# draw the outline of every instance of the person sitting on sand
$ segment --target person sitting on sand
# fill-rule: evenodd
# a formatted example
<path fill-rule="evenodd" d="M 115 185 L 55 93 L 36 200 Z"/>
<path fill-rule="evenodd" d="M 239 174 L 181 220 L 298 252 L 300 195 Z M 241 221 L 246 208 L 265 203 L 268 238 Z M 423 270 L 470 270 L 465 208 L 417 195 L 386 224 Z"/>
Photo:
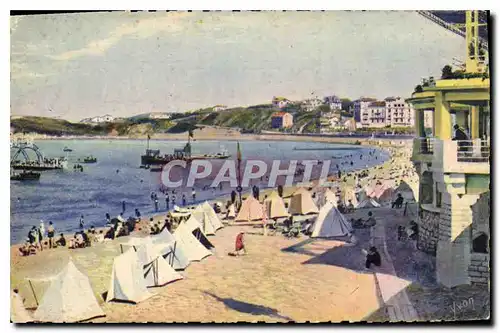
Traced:
<path fill-rule="evenodd" d="M 84 232 L 82 230 L 82 232 L 75 234 L 75 248 L 84 248 L 85 246 L 85 240 L 83 236 Z"/>
<path fill-rule="evenodd" d="M 27 238 L 25 243 L 20 246 L 19 249 L 20 253 L 22 256 L 26 256 L 30 255 L 30 247 L 31 245 L 29 239 Z"/>
<path fill-rule="evenodd" d="M 65 247 L 66 245 L 66 239 L 64 237 L 63 233 L 61 233 L 59 239 L 58 238 L 55 243 L 58 247 L 59 246 Z"/>
<path fill-rule="evenodd" d="M 398 193 L 396 200 L 392 203 L 392 208 L 401 208 L 403 204 L 404 200 L 401 194 L 402 193 Z"/>
<path fill-rule="evenodd" d="M 141 214 L 140 212 L 136 207 L 135 212 L 136 220 L 139 222 L 141 222 Z"/>
<path fill-rule="evenodd" d="M 110 227 L 104 236 L 104 239 L 108 239 L 112 240 L 115 239 L 115 230 L 113 226 L 111 227 Z"/>
<path fill-rule="evenodd" d="M 365 266 L 368 270 L 370 268 L 371 264 L 373 264 L 377 266 L 381 266 L 381 257 L 376 247 L 372 246 L 373 247 L 370 247 L 369 251 L 363 250 L 363 253 L 366 255 L 366 259 Z"/>

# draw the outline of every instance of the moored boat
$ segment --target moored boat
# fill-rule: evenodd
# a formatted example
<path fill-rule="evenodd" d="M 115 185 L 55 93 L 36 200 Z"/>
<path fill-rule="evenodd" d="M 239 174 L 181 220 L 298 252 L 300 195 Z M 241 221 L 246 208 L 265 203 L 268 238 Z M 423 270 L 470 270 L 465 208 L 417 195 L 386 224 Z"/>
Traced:
<path fill-rule="evenodd" d="M 10 178 L 12 180 L 20 181 L 33 180 L 39 180 L 41 174 L 36 172 L 28 171 L 24 171 L 18 174 L 12 174 Z"/>

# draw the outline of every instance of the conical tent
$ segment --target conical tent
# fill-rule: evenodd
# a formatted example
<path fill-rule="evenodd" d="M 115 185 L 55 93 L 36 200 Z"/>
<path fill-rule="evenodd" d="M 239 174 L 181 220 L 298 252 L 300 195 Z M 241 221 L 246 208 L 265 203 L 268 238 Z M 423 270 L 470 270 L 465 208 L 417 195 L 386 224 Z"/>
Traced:
<path fill-rule="evenodd" d="M 137 253 L 131 248 L 130 248 L 122 254 L 114 258 L 113 266 L 110 284 L 107 296 L 107 302 L 112 300 L 125 301 L 135 303 L 141 302 L 155 295 L 147 290 L 147 287 L 143 272 L 143 268 L 139 260 Z"/>
<path fill-rule="evenodd" d="M 378 203 L 377 203 L 375 199 L 371 198 L 368 198 L 359 203 L 359 205 L 355 208 L 359 209 L 370 208 L 376 208 L 382 206 Z"/>
<path fill-rule="evenodd" d="M 277 192 L 273 191 L 270 196 L 266 199 L 264 201 L 264 205 L 266 209 L 267 216 L 272 219 L 275 218 L 286 217 L 290 215 L 287 210 L 284 203 L 283 199 L 279 196 Z"/>
<path fill-rule="evenodd" d="M 415 198 L 413 190 L 409 184 L 404 181 L 401 181 L 401 182 L 397 188 L 395 190 L 395 194 L 393 197 L 394 200 L 398 194 L 401 194 L 404 199 L 412 201 L 416 199 Z"/>
<path fill-rule="evenodd" d="M 26 323 L 33 322 L 33 319 L 26 309 L 23 303 L 22 299 L 20 295 L 12 291 L 11 292 L 11 321 L 14 323 Z"/>
<path fill-rule="evenodd" d="M 260 204 L 261 203 L 250 194 L 243 202 L 240 210 L 235 220 L 237 222 L 247 222 L 251 221 L 262 220 L 264 216 L 263 206 Z"/>
<path fill-rule="evenodd" d="M 162 286 L 166 284 L 184 278 L 180 274 L 176 272 L 162 256 L 151 242 L 139 246 L 136 251 L 140 262 L 144 270 L 144 277 L 146 281 L 147 287 Z"/>
<path fill-rule="evenodd" d="M 392 199 L 394 195 L 394 189 L 389 187 L 390 188 L 386 188 L 378 198 L 378 202 L 381 203 L 385 203 L 392 202 Z"/>
<path fill-rule="evenodd" d="M 193 216 L 191 216 L 188 220 L 180 224 L 182 225 L 186 228 L 190 230 L 194 237 L 203 245 L 208 249 L 214 248 L 214 246 L 208 239 L 206 235 L 202 230 L 201 227 L 202 229 L 201 223 Z"/>
<path fill-rule="evenodd" d="M 339 211 L 331 202 L 327 202 L 320 210 L 312 231 L 311 237 L 331 237 L 346 236 L 352 231 L 352 227 L 350 222 Z"/>
<path fill-rule="evenodd" d="M 180 224 L 174 233 L 174 236 L 178 242 L 182 247 L 186 255 L 190 261 L 199 261 L 203 259 L 208 256 L 213 254 L 205 248 L 195 237 L 190 229 L 184 224 Z"/>
<path fill-rule="evenodd" d="M 176 270 L 184 270 L 190 263 L 186 252 L 183 248 L 182 243 L 178 242 L 174 236 L 165 228 L 160 234 L 151 236 L 152 241 L 156 248 L 172 267 Z"/>
<path fill-rule="evenodd" d="M 205 201 L 201 206 L 206 213 L 208 214 L 209 220 L 209 221 L 212 225 L 215 231 L 219 229 L 224 227 L 222 222 L 221 220 L 213 208 L 209 203 Z"/>
<path fill-rule="evenodd" d="M 337 206 L 338 199 L 336 195 L 329 189 L 325 189 L 325 190 L 317 192 L 317 203 L 319 207 L 325 206 L 324 205 L 328 202 L 332 202 L 335 207 Z"/>
<path fill-rule="evenodd" d="M 319 211 L 312 197 L 310 192 L 303 188 L 301 188 L 294 193 L 291 198 L 290 203 L 289 209 L 289 213 L 295 215 L 295 214 L 302 215 L 314 213 L 318 213 Z"/>
<path fill-rule="evenodd" d="M 360 191 L 357 194 L 357 198 L 359 202 L 365 201 L 364 200 L 369 198 L 369 195 L 368 197 L 366 189 L 364 189 Z"/>
<path fill-rule="evenodd" d="M 196 212 L 196 209 L 188 220 L 190 223 L 194 223 L 196 220 L 197 226 L 206 235 L 215 235 L 215 229 L 212 224 L 209 220 L 209 217 L 207 213 L 199 205 Z"/>
<path fill-rule="evenodd" d="M 349 205 L 349 201 L 356 207 L 358 203 L 354 189 L 350 188 L 345 188 L 342 192 L 342 201 L 345 206 L 347 206 Z"/>
<path fill-rule="evenodd" d="M 64 323 L 77 322 L 98 317 L 105 316 L 96 299 L 88 277 L 77 269 L 71 259 L 66 266 L 52 281 L 49 287 L 43 296 L 40 304 L 34 314 L 34 320 L 41 322 L 51 322 Z"/>

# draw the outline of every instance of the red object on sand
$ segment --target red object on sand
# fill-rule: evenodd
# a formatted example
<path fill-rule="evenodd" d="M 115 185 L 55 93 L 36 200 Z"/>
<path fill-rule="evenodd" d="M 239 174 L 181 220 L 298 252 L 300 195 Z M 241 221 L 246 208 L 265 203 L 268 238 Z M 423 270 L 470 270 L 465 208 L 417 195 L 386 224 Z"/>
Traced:
<path fill-rule="evenodd" d="M 242 250 L 244 248 L 243 239 L 243 233 L 239 233 L 236 238 L 235 246 L 235 250 L 238 251 Z"/>

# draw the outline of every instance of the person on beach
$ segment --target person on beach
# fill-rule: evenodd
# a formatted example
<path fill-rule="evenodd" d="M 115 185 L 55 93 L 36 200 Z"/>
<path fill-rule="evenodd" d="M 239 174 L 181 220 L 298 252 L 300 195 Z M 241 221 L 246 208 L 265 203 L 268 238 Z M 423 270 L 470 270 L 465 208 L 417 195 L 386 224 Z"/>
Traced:
<path fill-rule="evenodd" d="M 166 205 L 166 210 L 169 210 L 170 198 L 167 192 L 165 199 Z"/>
<path fill-rule="evenodd" d="M 53 238 L 55 234 L 54 226 L 53 225 L 52 221 L 49 221 L 49 224 L 47 232 L 48 236 L 49 246 L 49 248 L 52 248 L 53 246 Z"/>
<path fill-rule="evenodd" d="M 61 233 L 59 238 L 60 239 L 56 240 L 55 244 L 58 246 L 66 247 L 64 246 L 66 246 L 66 239 L 64 237 L 63 233 Z"/>
<path fill-rule="evenodd" d="M 112 225 L 108 230 L 104 236 L 104 239 L 108 239 L 113 240 L 115 237 L 115 229 Z"/>
<path fill-rule="evenodd" d="M 235 242 L 235 255 L 240 255 L 240 252 L 243 251 L 246 256 L 247 253 L 244 244 L 244 232 L 240 232 L 237 236 Z"/>
<path fill-rule="evenodd" d="M 376 221 L 374 217 L 373 218 L 373 214 L 370 210 L 370 212 L 368 212 L 368 219 L 364 222 L 364 226 L 369 227 L 371 227 L 375 225 L 376 223 Z"/>
<path fill-rule="evenodd" d="M 370 247 L 369 251 L 363 250 L 363 252 L 366 256 L 366 259 L 365 266 L 368 270 L 370 268 L 371 264 L 373 264 L 377 266 L 381 266 L 381 257 L 376 247 L 372 246 L 373 247 Z"/>
<path fill-rule="evenodd" d="M 193 204 L 196 200 L 196 192 L 194 188 L 192 188 L 192 194 L 191 192 L 192 198 Z"/>
<path fill-rule="evenodd" d="M 126 210 L 126 203 L 123 199 L 122 204 L 122 211 L 125 212 Z"/>
<path fill-rule="evenodd" d="M 153 192 L 152 191 L 150 197 L 152 202 L 153 200 L 154 202 L 155 193 Z"/>
<path fill-rule="evenodd" d="M 403 204 L 404 200 L 401 194 L 402 193 L 398 193 L 396 200 L 392 203 L 392 208 L 401 208 Z"/>
<path fill-rule="evenodd" d="M 172 205 L 175 206 L 176 197 L 174 193 L 172 196 Z"/>
<path fill-rule="evenodd" d="M 140 211 L 136 208 L 135 210 L 135 214 L 137 222 L 141 222 L 141 215 Z"/>
<path fill-rule="evenodd" d="M 43 220 L 41 220 L 40 223 L 39 229 L 42 236 L 43 237 L 45 237 L 45 226 Z"/>
<path fill-rule="evenodd" d="M 112 224 L 111 223 L 111 218 L 109 213 L 106 213 L 106 225 Z"/>
<path fill-rule="evenodd" d="M 154 199 L 155 211 L 158 212 L 159 208 L 159 203 L 157 198 Z"/>
<path fill-rule="evenodd" d="M 353 212 L 355 209 L 354 204 L 353 206 L 352 200 L 348 200 L 347 211 L 348 212 Z"/>
<path fill-rule="evenodd" d="M 80 229 L 83 229 L 84 227 L 84 217 L 82 214 L 79 221 L 79 225 Z"/>

